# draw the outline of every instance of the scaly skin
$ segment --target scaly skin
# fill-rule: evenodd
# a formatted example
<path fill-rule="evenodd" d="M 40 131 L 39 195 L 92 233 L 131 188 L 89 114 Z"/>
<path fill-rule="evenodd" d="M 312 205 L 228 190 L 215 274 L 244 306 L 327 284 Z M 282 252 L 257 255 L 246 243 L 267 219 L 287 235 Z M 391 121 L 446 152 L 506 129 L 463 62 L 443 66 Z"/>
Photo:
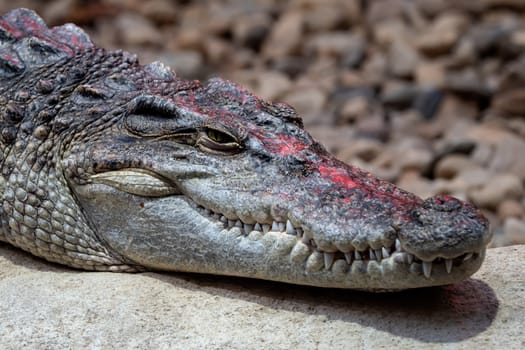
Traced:
<path fill-rule="evenodd" d="M 241 87 L 221 79 L 212 79 L 205 84 L 181 80 L 160 62 L 141 67 L 134 56 L 124 52 L 109 52 L 95 47 L 84 32 L 72 24 L 49 29 L 34 12 L 22 9 L 10 12 L 0 19 L 0 197 L 0 239 L 48 260 L 82 269 L 118 271 L 172 270 L 251 277 L 313 286 L 378 290 L 392 290 L 454 283 L 467 278 L 480 267 L 489 238 L 487 220 L 470 204 L 448 196 L 439 196 L 423 200 L 369 174 L 335 159 L 303 129 L 301 120 L 290 106 L 263 101 Z"/>

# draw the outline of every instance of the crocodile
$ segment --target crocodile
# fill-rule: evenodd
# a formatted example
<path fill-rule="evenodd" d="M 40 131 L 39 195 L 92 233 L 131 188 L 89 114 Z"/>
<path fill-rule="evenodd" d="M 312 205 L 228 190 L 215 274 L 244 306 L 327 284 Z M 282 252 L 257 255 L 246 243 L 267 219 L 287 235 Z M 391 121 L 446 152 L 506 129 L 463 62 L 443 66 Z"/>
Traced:
<path fill-rule="evenodd" d="M 84 270 L 123 272 L 172 271 L 237 276 L 311 286 L 381 291 L 451 284 L 464 280 L 480 268 L 491 236 L 486 218 L 470 203 L 443 194 L 423 199 L 365 171 L 336 159 L 304 129 L 301 117 L 287 104 L 264 101 L 239 85 L 214 76 L 205 82 L 185 80 L 159 61 L 141 66 L 136 55 L 123 51 L 110 51 L 97 47 L 83 30 L 71 23 L 49 28 L 32 10 L 16 9 L 0 17 L 0 239 L 46 260 Z"/>

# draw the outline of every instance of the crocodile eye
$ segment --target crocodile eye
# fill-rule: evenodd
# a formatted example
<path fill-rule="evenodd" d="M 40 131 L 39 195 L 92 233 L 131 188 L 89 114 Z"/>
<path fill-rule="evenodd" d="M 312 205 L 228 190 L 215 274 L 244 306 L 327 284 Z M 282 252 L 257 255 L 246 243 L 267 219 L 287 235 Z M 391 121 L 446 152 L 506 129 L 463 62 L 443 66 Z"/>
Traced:
<path fill-rule="evenodd" d="M 237 153 L 242 148 L 240 142 L 236 137 L 225 131 L 209 127 L 206 127 L 200 132 L 198 141 L 197 142 L 197 146 L 202 150 L 210 153 L 221 154 L 230 154 Z"/>

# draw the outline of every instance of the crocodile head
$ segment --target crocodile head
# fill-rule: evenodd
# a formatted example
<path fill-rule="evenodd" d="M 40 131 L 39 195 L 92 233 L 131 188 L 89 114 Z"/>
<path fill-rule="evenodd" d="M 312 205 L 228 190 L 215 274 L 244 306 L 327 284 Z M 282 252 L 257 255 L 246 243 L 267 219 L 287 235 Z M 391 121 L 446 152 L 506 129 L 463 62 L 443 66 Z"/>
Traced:
<path fill-rule="evenodd" d="M 134 264 L 153 269 L 185 271 L 242 276 L 326 287 L 369 289 L 397 289 L 446 284 L 464 279 L 479 269 L 489 237 L 487 222 L 473 206 L 451 197 L 441 196 L 423 200 L 357 168 L 337 160 L 307 133 L 295 111 L 286 105 L 266 103 L 239 86 L 220 79 L 211 79 L 206 86 L 199 86 L 167 96 L 141 93 L 126 105 L 126 113 L 109 128 L 97 131 L 97 138 L 85 138 L 82 143 L 71 148 L 64 164 L 65 169 L 89 169 L 81 182 L 69 179 L 69 183 L 99 237 L 114 251 Z"/>
<path fill-rule="evenodd" d="M 237 85 L 215 78 L 205 85 L 181 80 L 169 69 L 158 63 L 143 66 L 130 54 L 97 49 L 80 29 L 70 24 L 49 29 L 33 11 L 15 10 L 0 19 L 1 48 L 0 57 L 0 196 L 0 239 L 52 261 L 86 269 L 121 271 L 147 269 L 183 271 L 251 277 L 313 286 L 378 290 L 392 290 L 453 283 L 465 279 L 480 267 L 489 238 L 487 220 L 471 205 L 445 195 L 423 200 L 355 167 L 338 161 L 307 133 L 295 111 L 286 105 L 267 103 Z"/>

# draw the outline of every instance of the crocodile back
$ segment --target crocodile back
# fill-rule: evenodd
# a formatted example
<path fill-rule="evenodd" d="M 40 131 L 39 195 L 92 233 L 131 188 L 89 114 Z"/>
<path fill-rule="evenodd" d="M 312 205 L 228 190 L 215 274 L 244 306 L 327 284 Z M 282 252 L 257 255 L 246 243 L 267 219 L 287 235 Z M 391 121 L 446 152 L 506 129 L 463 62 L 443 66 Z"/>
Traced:
<path fill-rule="evenodd" d="M 44 65 L 57 61 L 67 56 L 71 57 L 77 52 L 94 46 L 87 34 L 78 27 L 72 24 L 67 24 L 60 26 L 48 28 L 41 18 L 33 11 L 25 9 L 16 9 L 0 17 L 0 79 L 12 78 L 23 73 L 26 68 Z"/>
<path fill-rule="evenodd" d="M 71 58 L 77 53 L 94 47 L 87 34 L 73 24 L 67 24 L 49 29 L 42 19 L 33 11 L 26 9 L 16 9 L 0 17 L 0 165 L 6 155 L 6 149 L 16 138 L 17 133 L 26 113 L 25 108 L 30 97 L 27 89 L 21 91 L 18 87 L 20 82 L 39 67 L 47 66 L 54 63 Z M 37 79 L 27 79 L 25 85 L 33 85 L 34 90 L 44 90 L 47 88 L 41 84 L 37 84 Z"/>

